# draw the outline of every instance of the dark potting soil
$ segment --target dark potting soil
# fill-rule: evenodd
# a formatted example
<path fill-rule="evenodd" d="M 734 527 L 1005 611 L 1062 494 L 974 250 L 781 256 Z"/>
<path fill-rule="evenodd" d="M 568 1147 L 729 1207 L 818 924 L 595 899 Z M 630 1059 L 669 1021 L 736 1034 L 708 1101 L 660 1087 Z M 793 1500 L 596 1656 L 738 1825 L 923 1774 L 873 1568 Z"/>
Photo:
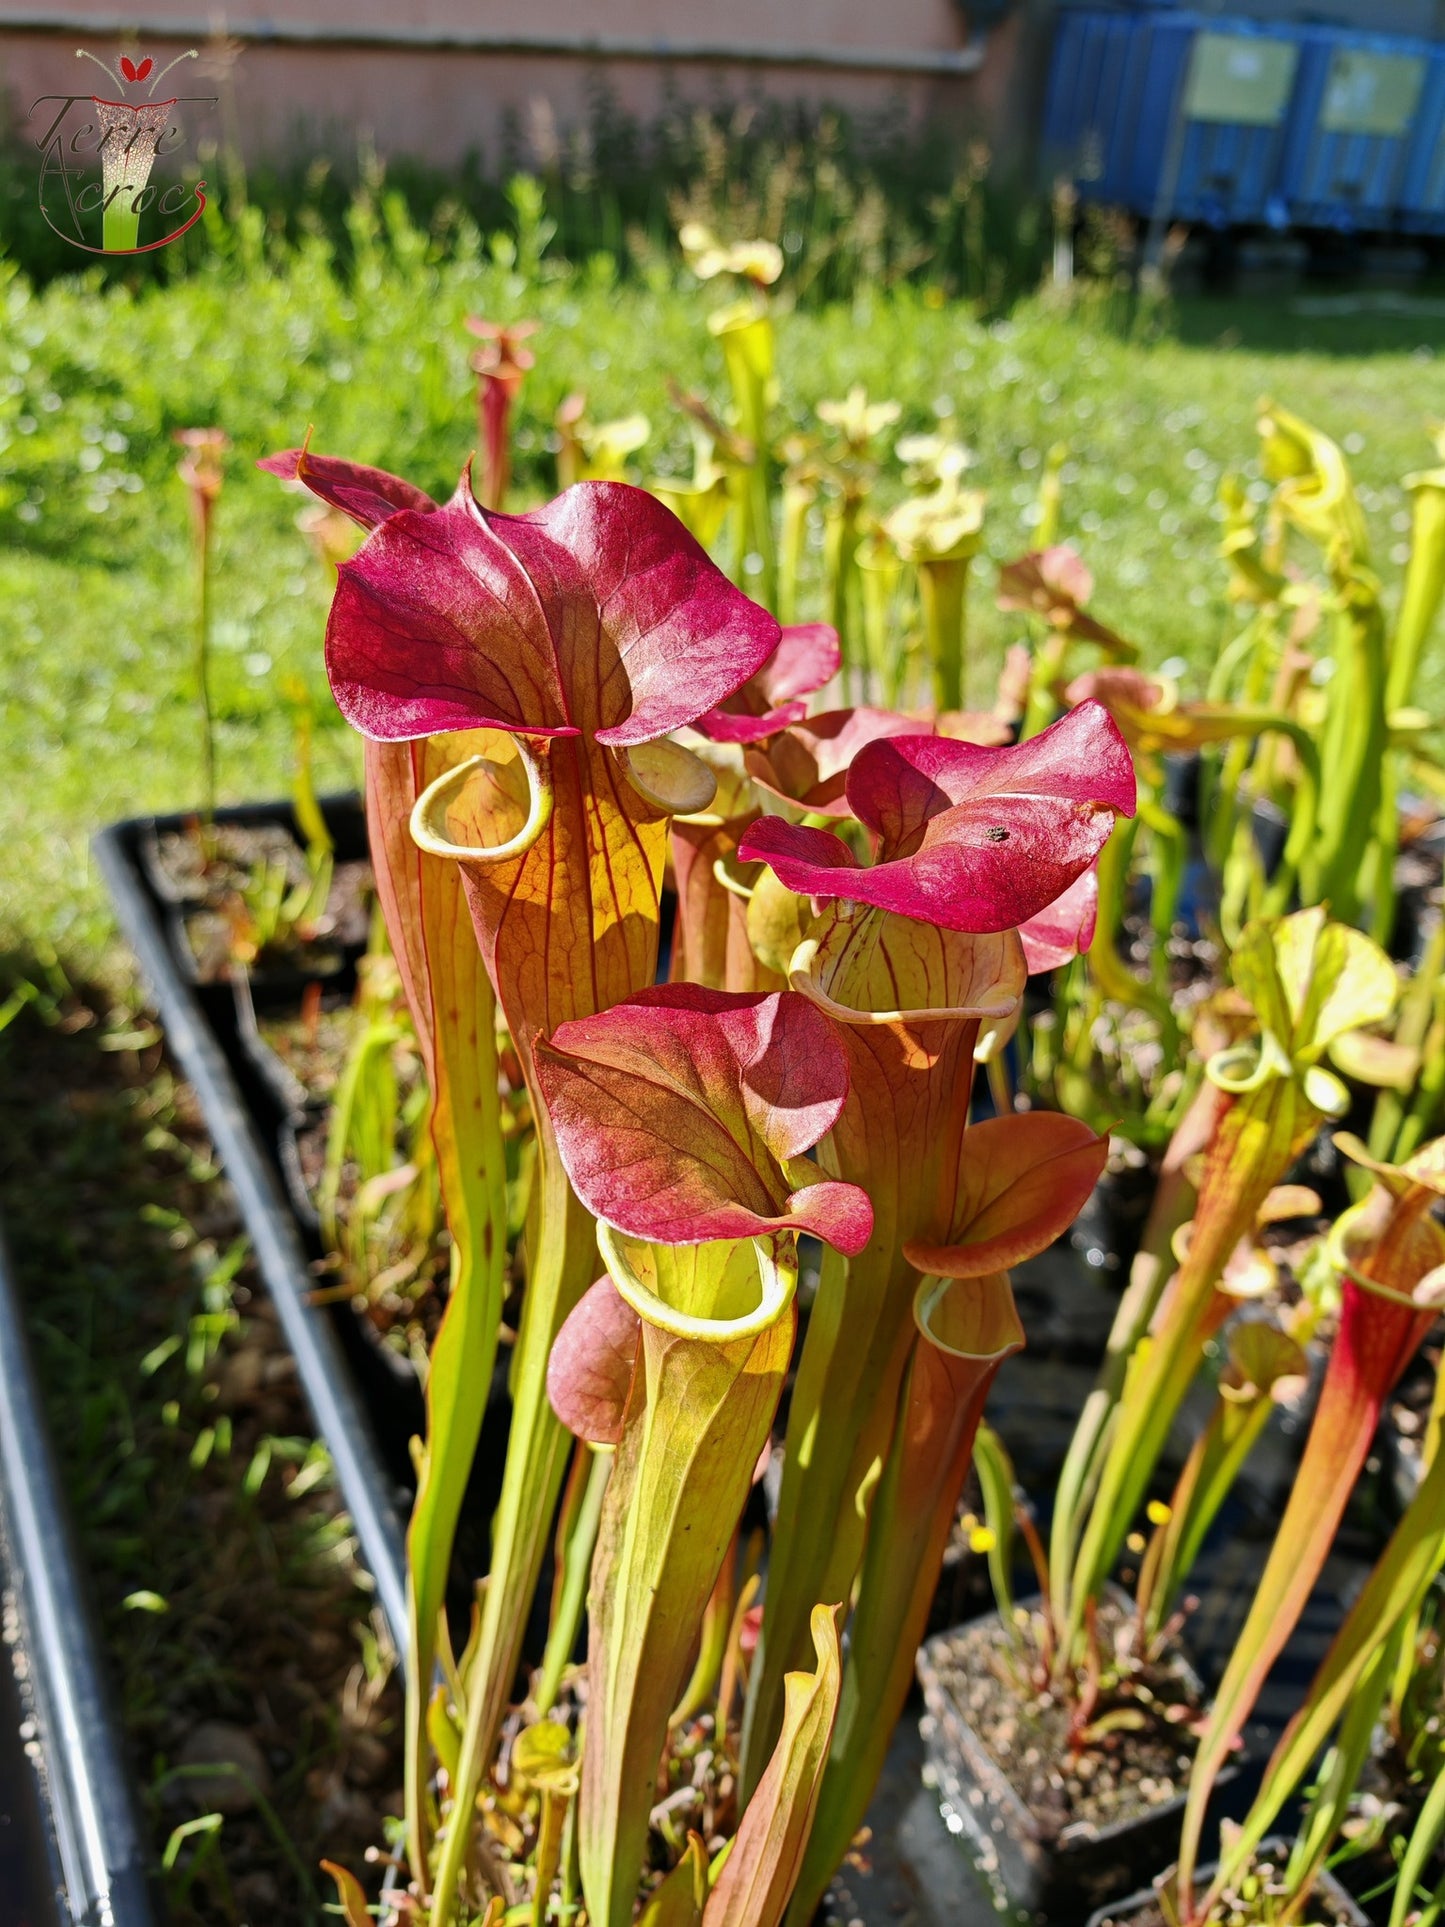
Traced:
<path fill-rule="evenodd" d="M 1112 1135 L 1105 1169 L 1069 1232 L 1070 1241 L 1093 1269 L 1113 1275 L 1121 1285 L 1127 1278 L 1140 1245 L 1157 1184 L 1157 1167 L 1146 1151 L 1120 1136 Z"/>
<path fill-rule="evenodd" d="M 330 1118 L 324 1117 L 298 1131 L 296 1140 L 300 1172 L 308 1194 L 314 1202 L 324 1175 Z"/>
<path fill-rule="evenodd" d="M 242 927 L 222 910 L 201 909 L 186 916 L 184 927 L 198 982 L 205 984 L 223 983 L 229 980 L 236 969 L 247 967 L 238 958 Z M 290 965 L 300 973 L 320 979 L 338 974 L 342 967 L 340 952 L 324 944 L 296 940 L 288 945 L 285 954 Z"/>
<path fill-rule="evenodd" d="M 333 872 L 322 925 L 329 941 L 349 949 L 362 949 L 368 940 L 375 889 L 373 872 L 369 861 L 354 860 L 337 863 Z"/>
<path fill-rule="evenodd" d="M 1138 1728 L 1111 1730 L 1077 1748 L 1071 1736 L 1077 1710 L 1065 1698 L 1032 1683 L 1040 1662 L 1032 1628 L 1020 1628 L 1026 1645 L 1018 1649 L 997 1617 L 961 1629 L 932 1649 L 940 1680 L 1003 1774 L 1035 1816 L 1045 1837 L 1058 1840 L 1074 1827 L 1099 1828 L 1142 1816 L 1175 1798 L 1183 1788 L 1195 1747 L 1189 1727 L 1202 1710 L 1196 1687 L 1178 1656 L 1141 1666 L 1129 1654 L 1135 1626 L 1118 1601 L 1106 1598 L 1099 1605 L 1096 1627 L 1102 1662 L 1102 1685 L 1092 1721 L 1121 1709 L 1140 1716 Z"/>
<path fill-rule="evenodd" d="M 1312 1900 L 1306 1913 L 1300 1920 L 1299 1927 L 1353 1927 L 1350 1915 L 1327 1896 Z M 1211 1914 L 1209 1927 L 1264 1927 L 1271 1917 L 1263 1912 L 1233 1907 Z M 1118 1927 L 1169 1927 L 1168 1919 L 1157 1904 L 1152 1904 L 1139 1911 L 1117 1916 Z M 1114 1927 L 1115 1915 L 1105 1917 L 1099 1927 Z"/>
<path fill-rule="evenodd" d="M 364 1274 L 346 1255 L 347 1227 L 353 1220 L 359 1190 L 356 1168 L 348 1161 L 343 1170 L 336 1204 L 343 1248 L 316 1266 L 316 1302 L 345 1299 L 381 1341 L 404 1358 L 415 1360 L 421 1347 L 428 1354 L 444 1313 L 450 1263 L 450 1242 L 439 1220 L 437 1236 L 428 1243 L 394 1239 L 385 1259 L 370 1253 Z M 300 1173 L 309 1195 L 315 1199 L 324 1171 L 329 1130 L 329 1115 L 297 1131 L 295 1141 Z"/>
<path fill-rule="evenodd" d="M 155 861 L 175 900 L 186 903 L 218 905 L 228 896 L 241 891 L 260 864 L 284 863 L 288 886 L 306 881 L 305 859 L 296 838 L 280 823 L 249 825 L 218 823 L 206 830 L 199 817 L 182 830 L 166 831 L 157 836 L 154 848 Z"/>
<path fill-rule="evenodd" d="M 338 974 L 344 966 L 344 952 L 365 946 L 373 875 L 367 862 L 339 864 L 333 873 L 324 912 L 313 924 L 286 932 L 283 941 L 254 959 L 248 959 L 247 910 L 240 889 L 217 889 L 209 893 L 203 904 L 185 914 L 184 927 L 199 981 L 204 983 L 228 981 L 239 962 L 255 972 L 283 962 L 291 972 L 321 980 Z M 288 863 L 288 889 L 293 886 Z"/>
<path fill-rule="evenodd" d="M 53 1878 L 39 1797 L 39 1782 L 29 1751 L 36 1747 L 35 1730 L 20 1699 L 15 1672 L 24 1657 L 10 1651 L 11 1630 L 7 1613 L 0 1653 L 0 1892 L 6 1896 L 7 1916 L 19 1927 L 37 1927 L 53 1918 Z"/>
<path fill-rule="evenodd" d="M 1177 1010 L 1186 1011 L 1221 987 L 1223 962 L 1219 946 L 1207 936 L 1193 934 L 1181 923 L 1176 923 L 1164 943 L 1171 1000 Z M 1125 958 L 1142 971 L 1147 972 L 1159 941 L 1145 913 L 1130 909 L 1122 920 Z"/>
<path fill-rule="evenodd" d="M 153 860 L 168 895 L 185 908 L 184 929 L 200 982 L 226 981 L 239 959 L 246 961 L 246 891 L 262 868 L 281 865 L 288 891 L 304 886 L 309 878 L 305 853 L 294 834 L 282 823 L 244 824 L 225 822 L 204 826 L 198 818 L 183 829 L 163 832 L 154 841 Z M 279 952 L 291 970 L 323 979 L 341 968 L 340 952 L 365 947 L 374 888 L 369 861 L 352 859 L 335 864 L 324 911 L 312 927 L 287 933 Z M 281 960 L 262 956 L 258 965 Z"/>
<path fill-rule="evenodd" d="M 318 1104 L 331 1100 L 356 1036 L 359 1021 L 353 1002 L 317 985 L 304 998 L 301 1012 L 259 1017 L 257 1027 L 260 1037 L 297 1080 L 308 1100 Z"/>

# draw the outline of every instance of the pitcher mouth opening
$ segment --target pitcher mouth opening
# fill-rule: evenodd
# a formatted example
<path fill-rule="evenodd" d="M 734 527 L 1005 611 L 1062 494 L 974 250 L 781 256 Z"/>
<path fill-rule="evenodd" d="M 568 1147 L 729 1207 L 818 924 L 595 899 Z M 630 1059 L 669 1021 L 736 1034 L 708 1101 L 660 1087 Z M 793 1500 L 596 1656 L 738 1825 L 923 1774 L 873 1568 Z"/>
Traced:
<path fill-rule="evenodd" d="M 915 1325 L 926 1341 L 949 1356 L 992 1363 L 1023 1349 L 1026 1339 L 1011 1292 L 1008 1273 L 1003 1271 L 965 1280 L 935 1277 L 924 1278 L 915 1292 L 913 1311 Z"/>
<path fill-rule="evenodd" d="M 857 1026 L 878 1025 L 915 1027 L 923 1023 L 1003 1021 L 1013 1015 L 1022 996 L 1027 971 L 1017 931 L 975 934 L 946 931 L 870 906 L 831 902 L 820 915 L 825 928 L 804 938 L 792 955 L 788 972 L 789 984 L 838 1022 Z M 959 982 L 960 1002 L 910 1003 L 895 999 L 901 982 L 887 955 L 884 943 L 891 937 L 903 948 L 931 945 L 945 973 L 969 978 Z M 864 1001 L 871 984 L 878 993 Z"/>
<path fill-rule="evenodd" d="M 522 856 L 538 841 L 551 818 L 555 799 L 550 769 L 545 760 L 539 760 L 518 735 L 512 739 L 526 777 L 528 805 L 523 824 L 513 836 L 496 845 L 469 845 L 456 842 L 446 829 L 445 811 L 477 771 L 494 766 L 491 759 L 480 755 L 466 758 L 437 778 L 419 795 L 411 814 L 409 826 L 412 839 L 423 851 L 447 859 L 472 863 L 500 862 Z"/>
<path fill-rule="evenodd" d="M 792 1303 L 798 1278 L 796 1239 L 790 1234 L 728 1242 L 727 1255 L 719 1244 L 683 1247 L 652 1246 L 599 1221 L 597 1228 L 598 1247 L 609 1274 L 620 1295 L 645 1322 L 679 1336 L 722 1345 L 757 1336 L 777 1323 Z M 720 1260 L 719 1284 L 723 1305 L 733 1315 L 715 1318 L 679 1308 L 655 1291 L 644 1277 L 633 1253 L 676 1250 L 717 1253 Z M 751 1278 L 727 1280 L 724 1275 L 750 1245 Z"/>

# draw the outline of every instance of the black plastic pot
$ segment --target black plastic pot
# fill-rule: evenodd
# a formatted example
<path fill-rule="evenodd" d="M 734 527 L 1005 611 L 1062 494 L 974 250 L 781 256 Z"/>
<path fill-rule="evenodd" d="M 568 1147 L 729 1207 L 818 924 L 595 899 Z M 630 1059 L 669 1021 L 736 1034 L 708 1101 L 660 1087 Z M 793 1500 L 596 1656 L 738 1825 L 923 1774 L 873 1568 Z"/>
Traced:
<path fill-rule="evenodd" d="M 1155 1905 L 1157 1899 L 1153 1887 L 1141 1889 L 1122 1901 L 1101 1907 L 1089 1919 L 1086 1927 L 1125 1927 Z M 1314 1898 L 1329 1901 L 1336 1911 L 1340 1927 L 1371 1927 L 1368 1917 L 1340 1884 L 1326 1872 L 1320 1878 L 1314 1890 Z M 1288 1841 L 1272 1839 L 1263 1843 L 1260 1854 L 1275 1859 L 1287 1857 L 1291 1850 Z M 1199 1877 L 1201 1884 L 1207 1882 L 1214 1872 L 1213 1867 L 1205 1867 Z"/>
<path fill-rule="evenodd" d="M 1200 821 L 1200 785 L 1203 759 L 1198 751 L 1167 754 L 1163 757 L 1164 783 L 1161 798 L 1162 805 L 1189 835 L 1197 835 Z"/>
<path fill-rule="evenodd" d="M 148 1885 L 149 1854 L 132 1800 L 120 1733 L 109 1699 L 84 1583 L 8 1261 L 0 1247 L 0 1563 L 4 1576 L 4 1663 L 0 1665 L 0 1919 L 17 1927 L 154 1927 L 160 1917 Z"/>
<path fill-rule="evenodd" d="M 175 1059 L 197 1093 L 219 1159 L 233 1187 L 264 1282 L 273 1299 L 319 1434 L 331 1453 L 338 1484 L 389 1625 L 399 1642 L 405 1635 L 404 1529 L 411 1477 L 408 1440 L 422 1428 L 420 1389 L 396 1371 L 349 1305 L 312 1305 L 319 1242 L 298 1219 L 282 1181 L 280 1144 L 291 1117 L 255 1061 L 257 1039 L 243 1036 L 232 985 L 197 983 L 171 903 L 159 891 L 147 854 L 161 833 L 184 829 L 191 818 L 181 815 L 127 820 L 100 831 L 93 847 L 120 924 L 136 956 Z M 364 822 L 356 797 L 326 798 L 322 808 L 339 852 L 364 843 Z M 288 803 L 218 810 L 222 822 L 291 824 Z M 257 1007 L 300 995 L 303 983 L 252 981 L 252 996 Z"/>
<path fill-rule="evenodd" d="M 1158 1184 L 1158 1170 L 1150 1160 L 1140 1156 L 1137 1162 L 1110 1161 L 1069 1231 L 1069 1241 L 1095 1272 L 1111 1280 L 1119 1291 L 1125 1286 L 1139 1248 Z"/>
<path fill-rule="evenodd" d="M 947 1823 L 990 1892 L 999 1915 L 1030 1927 L 1081 1927 L 1094 1908 L 1128 1892 L 1168 1859 L 1177 1840 L 1184 1806 L 1183 1793 L 1144 1814 L 1100 1827 L 1078 1824 L 1052 1840 L 996 1762 L 949 1689 L 939 1665 L 946 1633 L 925 1643 L 916 1663 L 927 1712 L 922 1723 L 929 1773 Z M 1242 1808 L 1242 1784 L 1249 1777 L 1236 1766 L 1222 1772 L 1210 1807 L 1211 1823 Z"/>
<path fill-rule="evenodd" d="M 199 834 L 198 820 L 194 815 L 144 820 L 135 849 L 144 881 L 162 912 L 174 954 L 182 971 L 194 982 L 225 982 L 228 972 L 204 977 L 190 931 L 198 919 L 217 919 L 214 905 L 207 902 L 200 881 L 193 889 L 179 884 L 167 869 L 161 850 L 166 836 Z M 295 999 L 306 984 L 320 980 L 329 982 L 346 979 L 365 940 L 364 929 L 320 939 L 299 956 L 281 955 L 267 959 L 251 969 L 247 976 L 259 1001 L 268 998 Z M 367 861 L 365 817 L 354 798 L 334 799 L 334 822 L 329 818 L 337 877 Z M 293 815 L 289 804 L 270 806 L 231 806 L 216 810 L 213 821 L 218 828 L 277 831 L 294 850 L 300 868 L 301 846 L 292 829 Z"/>
<path fill-rule="evenodd" d="M 906 1712 L 895 1731 L 877 1791 L 867 1813 L 868 1847 L 839 1870 L 815 1919 L 814 1927 L 843 1927 L 861 1921 L 868 1927 L 996 1927 L 998 1918 L 989 1895 L 963 1863 L 936 1800 L 924 1784 L 924 1750 L 916 1715 Z"/>
<path fill-rule="evenodd" d="M 1251 827 L 1256 850 L 1266 877 L 1272 879 L 1282 861 L 1289 833 L 1289 819 L 1279 807 L 1267 799 L 1260 798 L 1253 801 L 1250 807 Z"/>
<path fill-rule="evenodd" d="M 1412 816 L 1417 827 L 1402 841 L 1395 868 L 1396 909 L 1389 947 L 1391 955 L 1417 971 L 1422 962 L 1432 931 L 1440 916 L 1442 871 L 1445 867 L 1445 820 L 1421 823 L 1419 806 L 1407 811 L 1406 799 L 1402 799 L 1401 823 L 1403 831 Z"/>
<path fill-rule="evenodd" d="M 262 1035 L 251 978 L 240 972 L 232 982 L 238 1043 L 257 1075 L 267 1087 L 276 1110 L 284 1117 L 302 1117 L 312 1108 L 310 1097 L 302 1082 Z"/>
<path fill-rule="evenodd" d="M 312 1298 L 325 1257 L 315 1210 L 300 1168 L 298 1135 L 322 1118 L 288 1067 L 259 1034 L 256 1016 L 296 1010 L 313 979 L 290 969 L 252 971 L 236 981 L 199 983 L 172 893 L 158 883 L 155 851 L 162 836 L 188 827 L 194 817 L 180 813 L 168 817 L 133 819 L 107 827 L 95 839 L 96 858 L 154 1001 L 174 1057 L 196 1092 L 219 1159 L 233 1187 L 260 1272 L 277 1310 L 319 1435 L 326 1445 L 381 1606 L 400 1649 L 406 1634 L 404 1528 L 416 1487 L 409 1442 L 424 1431 L 423 1396 L 410 1362 L 385 1343 L 349 1303 L 314 1304 Z M 498 1362 L 471 1480 L 457 1528 L 449 1602 L 466 1622 L 477 1576 L 485 1573 L 510 1417 L 505 1354 Z M 355 861 L 366 848 L 364 813 L 358 796 L 324 798 L 322 807 L 339 861 Z M 219 809 L 215 820 L 247 827 L 278 826 L 294 837 L 291 805 L 281 802 Z M 340 968 L 324 978 L 328 994 L 349 995 L 362 946 L 358 940 L 340 949 Z M 544 1573 L 525 1651 L 537 1659 L 544 1639 L 548 1569 Z"/>
<path fill-rule="evenodd" d="M 1029 1340 L 1022 1358 L 1032 1366 L 1044 1362 L 1082 1367 L 1092 1372 L 1103 1358 L 1117 1306 L 1117 1290 L 1105 1281 L 1111 1276 L 1107 1267 L 1096 1263 L 1066 1234 L 1043 1252 L 1018 1264 L 1011 1273 L 1016 1302 Z"/>

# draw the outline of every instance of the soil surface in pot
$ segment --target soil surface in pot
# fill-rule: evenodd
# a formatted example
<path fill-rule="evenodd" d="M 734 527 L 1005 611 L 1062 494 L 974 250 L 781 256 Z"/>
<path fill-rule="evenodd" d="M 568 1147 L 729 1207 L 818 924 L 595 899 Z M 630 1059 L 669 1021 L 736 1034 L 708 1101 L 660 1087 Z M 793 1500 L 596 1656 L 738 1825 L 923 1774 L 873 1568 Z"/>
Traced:
<path fill-rule="evenodd" d="M 155 863 L 175 899 L 190 904 L 219 904 L 229 895 L 241 891 L 261 864 L 283 863 L 289 886 L 306 881 L 304 857 L 296 838 L 280 823 L 253 825 L 219 823 L 206 830 L 199 817 L 181 830 L 168 830 L 157 836 L 154 847 Z"/>
<path fill-rule="evenodd" d="M 293 1074 L 312 1103 L 324 1103 L 332 1097 L 359 1029 L 355 1002 L 318 984 L 310 987 L 299 1012 L 258 1017 L 257 1029 L 261 1039 Z"/>
<path fill-rule="evenodd" d="M 214 824 L 207 831 L 198 820 L 181 831 L 167 831 L 156 838 L 153 858 L 173 899 L 185 906 L 184 929 L 200 982 L 226 981 L 237 966 L 260 970 L 280 965 L 321 979 L 340 970 L 343 951 L 360 949 L 366 942 L 374 888 L 370 863 L 360 859 L 335 864 L 324 910 L 312 925 L 284 928 L 279 943 L 253 957 L 254 934 L 246 897 L 268 870 L 280 869 L 288 893 L 308 884 L 306 852 L 282 824 Z"/>
<path fill-rule="evenodd" d="M 1315 1896 L 1300 1919 L 1299 1927 L 1354 1927 L 1353 1915 L 1328 1896 Z M 1261 1912 L 1232 1908 L 1211 1914 L 1209 1927 L 1266 1927 L 1272 1916 Z M 1157 1904 L 1152 1904 L 1139 1911 L 1117 1916 L 1118 1927 L 1169 1927 L 1168 1919 Z M 1112 1927 L 1116 1916 L 1107 1916 L 1101 1927 Z"/>
<path fill-rule="evenodd" d="M 1223 962 L 1218 944 L 1205 935 L 1192 931 L 1184 922 L 1176 921 L 1163 944 L 1170 994 L 1177 1011 L 1186 1012 L 1218 989 L 1223 981 Z M 1148 972 L 1159 940 L 1144 908 L 1127 908 L 1122 921 L 1123 949 L 1127 960 L 1142 971 Z"/>
<path fill-rule="evenodd" d="M 1276 1883 L 1279 1861 L 1256 1861 L 1253 1873 L 1264 1876 L 1264 1894 L 1247 1901 L 1226 1896 L 1209 1915 L 1208 1927 L 1269 1927 L 1276 1916 L 1270 1906 L 1270 1895 L 1283 1893 Z M 1358 1917 L 1347 1902 L 1337 1900 L 1331 1893 L 1315 1891 L 1298 1919 L 1299 1927 L 1354 1927 Z M 1169 1918 L 1156 1902 L 1137 1908 L 1126 1903 L 1118 1911 L 1104 1916 L 1098 1927 L 1152 1927 L 1170 1927 Z"/>
<path fill-rule="evenodd" d="M 1094 1270 L 1114 1275 L 1121 1284 L 1127 1278 L 1140 1244 L 1157 1183 L 1157 1165 L 1143 1149 L 1116 1134 L 1110 1138 L 1108 1159 L 1104 1172 L 1070 1230 L 1068 1239 Z"/>
<path fill-rule="evenodd" d="M 278 941 L 256 952 L 246 900 L 239 891 L 220 892 L 185 916 L 185 930 L 199 982 L 226 982 L 238 967 L 256 974 L 279 968 L 320 979 L 338 974 L 344 965 L 344 952 L 360 948 L 366 941 L 372 884 L 370 865 L 360 862 L 338 865 L 333 874 L 324 911 L 314 922 L 284 928 Z"/>
<path fill-rule="evenodd" d="M 997 1618 L 963 1628 L 933 1648 L 938 1676 L 1009 1783 L 1034 1815 L 1045 1837 L 1056 1840 L 1077 1825 L 1098 1829 L 1141 1816 L 1175 1798 L 1182 1790 L 1195 1747 L 1188 1727 L 1202 1709 L 1188 1671 L 1177 1657 L 1141 1667 L 1128 1656 L 1134 1623 L 1116 1600 L 1103 1600 L 1096 1621 L 1105 1682 L 1090 1718 L 1095 1722 L 1118 1710 L 1139 1718 L 1138 1727 L 1114 1728 L 1078 1747 L 1072 1737 L 1077 1709 L 1063 1698 L 1032 1684 L 1041 1662 L 1031 1633 L 1021 1630 L 1026 1646 L 1016 1646 Z"/>
<path fill-rule="evenodd" d="M 407 1357 L 430 1345 L 442 1318 L 451 1254 L 427 1132 L 423 1067 L 390 959 L 363 957 L 360 971 L 381 970 L 383 989 L 389 988 L 395 1034 L 385 1053 L 392 1108 L 373 1119 L 372 1130 L 396 1131 L 391 1173 L 365 1180 L 352 1151 L 343 1158 L 337 1177 L 335 1208 L 338 1244 L 317 1269 L 316 1302 L 346 1298 L 375 1331 Z M 307 1108 L 294 1124 L 294 1203 L 320 1212 L 326 1189 L 328 1155 L 335 1116 L 333 1104 L 355 1048 L 385 1013 L 385 999 L 373 998 L 369 1007 L 313 982 L 302 992 L 299 1005 L 257 1018 L 259 1041 L 290 1074 Z"/>
<path fill-rule="evenodd" d="M 317 1305 L 345 1301 L 383 1343 L 416 1363 L 418 1346 L 429 1352 L 444 1314 L 449 1281 L 451 1243 L 442 1222 L 424 1239 L 408 1239 L 403 1228 L 382 1223 L 373 1238 L 363 1222 L 359 1206 L 360 1191 L 354 1166 L 349 1160 L 343 1170 L 337 1205 L 342 1250 L 332 1250 L 313 1266 L 316 1282 L 310 1301 Z M 297 1159 L 308 1194 L 315 1200 L 325 1167 L 329 1118 L 296 1133 Z M 369 1242 L 383 1254 L 368 1261 L 356 1255 L 357 1244 L 364 1250 Z M 351 1227 L 361 1226 L 353 1238 Z"/>

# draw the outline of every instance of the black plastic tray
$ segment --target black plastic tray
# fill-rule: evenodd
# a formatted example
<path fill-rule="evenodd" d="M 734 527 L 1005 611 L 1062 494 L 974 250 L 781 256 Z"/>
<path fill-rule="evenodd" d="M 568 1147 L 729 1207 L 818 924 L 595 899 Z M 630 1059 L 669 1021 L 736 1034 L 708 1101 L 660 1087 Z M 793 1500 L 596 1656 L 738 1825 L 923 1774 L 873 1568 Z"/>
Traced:
<path fill-rule="evenodd" d="M 0 1918 L 16 1927 L 155 1927 L 160 1917 L 147 1880 L 152 1858 L 135 1810 L 117 1722 L 109 1700 L 90 1608 L 9 1263 L 0 1244 L 0 1567 L 4 1574 L 3 1633 L 6 1663 L 0 1663 Z"/>
<path fill-rule="evenodd" d="M 246 1046 L 231 984 L 198 984 L 173 907 L 158 890 L 145 853 L 158 835 L 184 830 L 194 815 L 128 819 L 103 829 L 94 840 L 95 857 L 178 1064 L 197 1094 L 217 1155 L 237 1196 L 257 1264 L 293 1354 L 316 1427 L 331 1454 L 336 1478 L 393 1637 L 404 1650 L 406 1611 L 403 1522 L 409 1502 L 408 1438 L 421 1430 L 421 1392 L 392 1369 L 348 1305 L 314 1306 L 315 1264 L 322 1254 L 314 1231 L 302 1226 L 285 1192 L 279 1150 L 289 1119 Z M 322 808 L 340 853 L 364 846 L 364 820 L 356 797 L 324 798 Z M 289 802 L 220 809 L 217 822 L 252 825 L 293 822 Z M 252 987 L 259 1003 L 266 996 L 264 978 Z"/>

